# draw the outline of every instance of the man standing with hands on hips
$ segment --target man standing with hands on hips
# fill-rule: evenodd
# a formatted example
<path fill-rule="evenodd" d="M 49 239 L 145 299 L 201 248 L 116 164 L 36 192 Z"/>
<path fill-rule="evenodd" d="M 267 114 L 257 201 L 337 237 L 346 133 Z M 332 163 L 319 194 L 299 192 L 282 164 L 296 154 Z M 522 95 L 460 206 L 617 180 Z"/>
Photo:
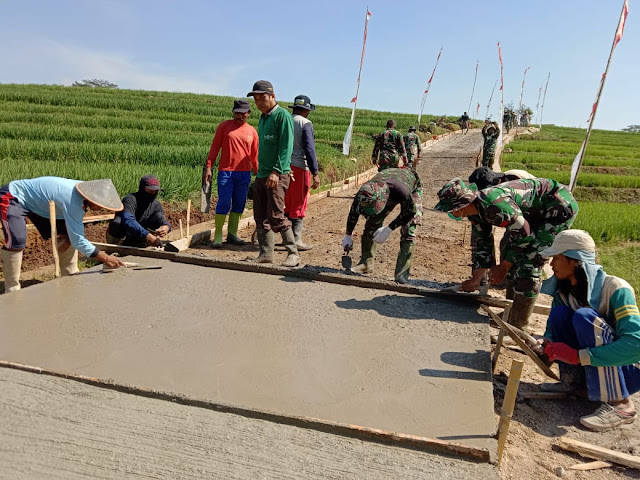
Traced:
<path fill-rule="evenodd" d="M 292 114 L 277 104 L 272 84 L 264 79 L 254 83 L 252 91 L 246 96 L 253 96 L 257 107 L 262 113 L 259 122 L 258 134 L 259 138 L 258 169 L 254 186 L 253 200 L 254 204 L 254 216 L 260 252 L 255 261 L 259 263 L 273 263 L 273 259 L 276 233 L 281 233 L 284 246 L 288 254 L 283 266 L 296 267 L 300 260 L 290 220 L 285 215 L 285 196 L 290 183 L 291 161 L 294 133 Z"/>

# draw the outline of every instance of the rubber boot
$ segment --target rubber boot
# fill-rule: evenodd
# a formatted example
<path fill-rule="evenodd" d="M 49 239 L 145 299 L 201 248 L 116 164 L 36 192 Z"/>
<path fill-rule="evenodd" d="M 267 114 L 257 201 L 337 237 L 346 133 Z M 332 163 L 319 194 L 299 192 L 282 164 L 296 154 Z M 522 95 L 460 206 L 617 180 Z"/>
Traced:
<path fill-rule="evenodd" d="M 506 298 L 510 300 L 513 300 L 515 295 L 514 287 L 514 283 L 513 279 L 507 278 L 505 281 L 505 288 L 506 286 L 505 294 Z"/>
<path fill-rule="evenodd" d="M 222 232 L 224 224 L 226 220 L 226 215 L 222 214 L 215 214 L 215 233 L 213 242 L 209 245 L 213 248 L 222 248 Z"/>
<path fill-rule="evenodd" d="M 239 223 L 242 213 L 231 212 L 229 215 L 228 232 L 226 241 L 231 244 L 238 245 L 245 245 L 246 243 L 245 241 L 238 237 L 238 227 Z"/>
<path fill-rule="evenodd" d="M 361 258 L 358 264 L 350 270 L 356 273 L 369 273 L 373 271 L 374 267 L 374 262 L 376 247 L 372 237 L 367 237 L 363 236 L 361 239 Z"/>
<path fill-rule="evenodd" d="M 533 311 L 537 298 L 538 297 L 527 297 L 524 295 L 519 293 L 515 293 L 509 319 L 509 323 L 521 329 L 528 324 L 530 315 Z"/>
<path fill-rule="evenodd" d="M 408 281 L 415 246 L 415 242 L 404 241 L 406 242 L 401 242 L 395 270 L 395 282 L 403 284 Z"/>
<path fill-rule="evenodd" d="M 255 259 L 256 263 L 273 263 L 274 256 L 275 240 L 275 233 L 271 230 L 257 229 L 257 235 L 259 247 L 259 256 Z"/>
<path fill-rule="evenodd" d="M 69 276 L 75 274 L 79 272 L 78 265 L 78 251 L 70 244 L 67 249 L 63 251 L 58 250 L 59 261 L 62 276 Z M 58 239 L 57 242 L 58 247 L 66 241 Z"/>
<path fill-rule="evenodd" d="M 2 260 L 2 264 L 5 287 L 5 293 L 17 291 L 21 289 L 20 282 L 20 275 L 23 251 L 12 251 L 1 249 L 0 252 L 0 259 Z"/>
<path fill-rule="evenodd" d="M 302 235 L 304 218 L 298 218 L 296 219 L 291 219 L 293 234 L 294 232 L 295 241 L 298 251 L 307 251 L 312 249 L 314 245 L 305 244 L 302 240 Z"/>
<path fill-rule="evenodd" d="M 295 267 L 299 265 L 300 259 L 296 245 L 295 238 L 293 231 L 290 227 L 288 229 L 281 231 L 282 239 L 282 245 L 284 246 L 288 253 L 287 257 L 285 261 L 282 265 L 288 267 Z"/>

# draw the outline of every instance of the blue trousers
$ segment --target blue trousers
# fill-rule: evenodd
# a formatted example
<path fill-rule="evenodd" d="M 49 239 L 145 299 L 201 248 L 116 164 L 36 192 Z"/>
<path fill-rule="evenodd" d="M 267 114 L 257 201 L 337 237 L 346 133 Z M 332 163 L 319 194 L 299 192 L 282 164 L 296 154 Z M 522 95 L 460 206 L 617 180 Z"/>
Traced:
<path fill-rule="evenodd" d="M 576 349 L 581 349 L 606 345 L 615 341 L 615 332 L 607 322 L 600 318 L 598 313 L 591 308 L 583 308 L 573 311 L 570 307 L 562 305 L 553 308 L 548 319 L 547 328 L 555 342 L 563 342 Z M 620 401 L 640 390 L 640 365 L 635 365 L 605 367 L 583 366 L 584 374 L 589 400 L 604 402 Z M 561 376 L 572 376 L 572 371 L 576 367 L 558 361 Z"/>
<path fill-rule="evenodd" d="M 242 213 L 245 207 L 249 186 L 251 179 L 251 171 L 218 171 L 217 179 L 218 197 L 215 213 L 225 215 L 230 212 L 238 213 Z"/>

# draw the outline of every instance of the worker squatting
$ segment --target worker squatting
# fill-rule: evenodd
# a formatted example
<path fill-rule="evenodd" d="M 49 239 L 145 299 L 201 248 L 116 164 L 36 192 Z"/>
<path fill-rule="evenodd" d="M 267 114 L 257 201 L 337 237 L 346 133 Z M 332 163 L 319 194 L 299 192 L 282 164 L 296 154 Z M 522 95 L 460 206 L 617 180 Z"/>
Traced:
<path fill-rule="evenodd" d="M 635 421 L 637 414 L 630 396 L 640 389 L 640 318 L 633 289 L 625 280 L 607 274 L 595 263 L 596 247 L 588 233 L 571 228 L 580 208 L 568 188 L 552 179 L 536 178 L 521 169 L 496 174 L 492 169 L 498 126 L 488 121 L 482 131 L 484 138 L 484 166 L 474 171 L 468 181 L 455 177 L 440 189 L 436 208 L 458 221 L 468 218 L 472 225 L 472 269 L 470 278 L 460 285 L 461 291 L 475 291 L 485 282 L 507 285 L 507 296 L 513 300 L 509 322 L 525 328 L 539 292 L 551 294 L 554 300 L 544 336 L 539 339 L 538 353 L 547 363 L 559 362 L 561 383 L 541 385 L 543 389 L 568 391 L 602 403 L 593 414 L 580 418 L 582 425 L 599 431 Z M 251 190 L 259 255 L 252 261 L 273 264 L 276 235 L 280 234 L 287 256 L 283 266 L 294 267 L 300 263 L 299 252 L 313 248 L 301 239 L 309 192 L 319 187 L 319 170 L 310 115 L 315 109 L 308 96 L 296 96 L 289 112 L 277 103 L 272 83 L 260 79 L 248 94 L 261 114 L 257 131 L 246 122 L 252 111 L 248 100 L 235 100 L 231 118 L 218 126 L 203 171 L 203 187 L 211 184 L 215 168 L 218 192 L 212 248 L 223 247 L 223 227 L 228 218 L 227 244 L 244 245 L 236 230 Z M 138 190 L 121 199 L 110 179 L 83 181 L 52 177 L 16 180 L 0 187 L 0 217 L 6 243 L 0 251 L 6 294 L 20 290 L 20 270 L 27 237 L 26 221 L 28 217 L 43 238 L 51 238 L 50 202 L 54 202 L 58 252 L 63 276 L 77 273 L 78 252 L 114 268 L 124 266 L 121 260 L 98 249 L 84 237 L 83 218 L 87 210 L 107 209 L 116 213 L 106 232 L 108 242 L 140 247 L 163 245 L 162 239 L 172 230 L 156 197 L 161 189 L 159 178 L 149 174 L 141 178 Z M 353 233 L 361 216 L 366 220 L 361 238 L 361 258 L 353 272 L 361 274 L 373 272 L 376 246 L 386 242 L 393 230 L 400 229 L 400 245 L 394 277 L 398 283 L 408 283 L 423 209 L 422 183 L 416 171 L 422 144 L 413 126 L 403 138 L 392 119 L 376 138 L 371 160 L 379 172 L 360 187 L 349 210 L 342 246 L 347 252 L 353 248 Z M 497 257 L 494 247 L 493 226 L 506 229 Z M 549 257 L 554 275 L 542 283 L 542 266 Z M 386 220 L 399 204 L 399 213 L 390 222 Z"/>

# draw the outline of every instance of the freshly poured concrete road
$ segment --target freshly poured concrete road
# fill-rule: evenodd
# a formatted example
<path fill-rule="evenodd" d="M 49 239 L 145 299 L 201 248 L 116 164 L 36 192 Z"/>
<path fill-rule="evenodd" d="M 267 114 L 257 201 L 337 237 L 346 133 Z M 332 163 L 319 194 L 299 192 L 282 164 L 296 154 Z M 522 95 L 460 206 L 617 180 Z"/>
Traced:
<path fill-rule="evenodd" d="M 105 273 L 89 271 L 0 296 L 0 359 L 62 372 L 84 375 L 158 391 L 173 392 L 203 400 L 353 424 L 495 449 L 495 431 L 487 322 L 472 306 L 354 287 L 137 258 L 138 263 L 162 265 L 164 269 Z"/>

